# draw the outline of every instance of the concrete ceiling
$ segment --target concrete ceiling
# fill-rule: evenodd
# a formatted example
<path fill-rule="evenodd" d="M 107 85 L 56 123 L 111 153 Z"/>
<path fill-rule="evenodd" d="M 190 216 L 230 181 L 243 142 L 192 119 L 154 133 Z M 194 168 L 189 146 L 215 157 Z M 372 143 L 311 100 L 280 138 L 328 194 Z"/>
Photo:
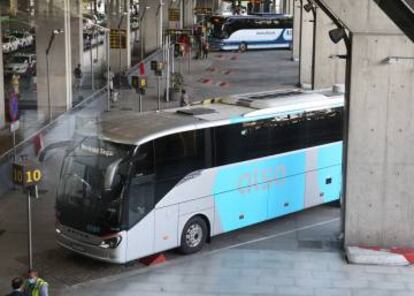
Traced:
<path fill-rule="evenodd" d="M 398 26 L 388 17 L 376 2 L 383 2 L 379 0 L 315 0 L 319 6 L 321 5 L 330 10 L 351 32 L 358 33 L 385 34 L 402 34 L 402 32 Z M 389 2 L 401 2 L 402 0 L 383 0 Z M 414 0 L 404 0 L 413 2 Z"/>

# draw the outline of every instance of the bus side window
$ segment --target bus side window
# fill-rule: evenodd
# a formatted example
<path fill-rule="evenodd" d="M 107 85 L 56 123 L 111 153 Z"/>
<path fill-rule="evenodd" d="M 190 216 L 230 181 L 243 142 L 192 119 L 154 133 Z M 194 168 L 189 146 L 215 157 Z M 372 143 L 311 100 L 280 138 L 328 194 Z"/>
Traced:
<path fill-rule="evenodd" d="M 129 195 L 128 202 L 128 222 L 129 226 L 133 226 L 149 213 L 155 207 L 154 194 L 153 165 L 154 159 L 153 146 L 153 142 L 149 142 L 139 147 L 138 153 L 134 160 L 131 175 L 131 179 L 128 194 Z"/>
<path fill-rule="evenodd" d="M 342 140 L 343 136 L 343 114 L 341 109 L 336 109 L 329 113 L 317 114 L 313 114 L 309 116 L 307 122 L 309 133 L 308 147 L 310 147 L 324 144 L 338 141 Z"/>
<path fill-rule="evenodd" d="M 195 130 L 171 135 L 155 140 L 155 177 L 156 187 L 155 185 L 156 194 L 155 192 L 157 202 L 181 180 L 185 176 L 192 172 L 206 168 L 206 155 L 205 151 L 206 147 L 205 142 L 205 130 Z"/>
<path fill-rule="evenodd" d="M 250 122 L 242 124 L 234 124 L 215 128 L 215 146 L 216 164 L 218 166 L 232 163 L 244 161 L 267 156 L 271 154 L 270 147 L 268 120 L 259 120 L 261 121 Z"/>
<path fill-rule="evenodd" d="M 307 125 L 306 118 L 300 115 L 297 115 L 294 117 L 289 116 L 284 119 L 275 118 L 271 121 L 270 126 L 270 130 L 271 148 L 272 154 L 275 154 L 302 149 L 306 147 L 309 135 Z"/>

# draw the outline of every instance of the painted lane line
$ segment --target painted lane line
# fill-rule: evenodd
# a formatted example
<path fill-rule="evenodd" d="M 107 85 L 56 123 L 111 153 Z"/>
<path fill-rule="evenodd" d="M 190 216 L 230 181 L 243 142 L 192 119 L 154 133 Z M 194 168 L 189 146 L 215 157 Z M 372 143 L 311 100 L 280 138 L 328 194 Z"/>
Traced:
<path fill-rule="evenodd" d="M 282 236 L 293 233 L 299 231 L 310 229 L 316 227 L 321 226 L 340 221 L 340 218 L 331 219 L 323 221 L 309 225 L 285 231 L 264 237 L 233 245 L 225 247 L 210 251 L 203 252 L 195 254 L 189 256 L 179 257 L 174 258 L 162 264 L 154 265 L 140 268 L 122 273 L 112 275 L 76 284 L 68 287 L 63 291 L 66 293 L 61 295 L 76 295 L 75 292 L 82 288 L 90 285 L 94 285 L 106 284 L 127 278 L 141 275 L 166 267 L 170 267 L 175 265 L 184 264 L 190 264 L 198 260 L 199 256 L 207 256 L 211 255 L 231 249 L 237 248 L 241 246 L 263 241 L 277 237 Z"/>
<path fill-rule="evenodd" d="M 309 225 L 289 230 L 278 233 L 271 235 L 255 239 L 249 241 L 236 244 L 218 249 L 210 251 L 203 253 L 203 255 L 212 254 L 222 251 L 228 250 L 255 243 L 264 241 L 278 237 L 293 233 L 299 231 L 307 230 L 316 227 L 325 225 L 339 221 L 340 221 L 340 218 L 336 218 L 328 220 Z"/>

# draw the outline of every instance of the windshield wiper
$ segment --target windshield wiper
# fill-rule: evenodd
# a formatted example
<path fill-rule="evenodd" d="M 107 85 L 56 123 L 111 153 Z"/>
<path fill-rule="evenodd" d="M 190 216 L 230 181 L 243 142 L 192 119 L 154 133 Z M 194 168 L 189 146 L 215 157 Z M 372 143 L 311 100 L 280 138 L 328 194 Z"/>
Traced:
<path fill-rule="evenodd" d="M 84 179 L 77 174 L 75 173 L 68 173 L 63 176 L 76 177 L 79 181 L 80 179 L 81 183 L 85 185 L 90 192 L 91 192 L 99 198 L 97 199 L 99 199 L 103 198 L 98 193 L 94 192 L 93 187 Z"/>

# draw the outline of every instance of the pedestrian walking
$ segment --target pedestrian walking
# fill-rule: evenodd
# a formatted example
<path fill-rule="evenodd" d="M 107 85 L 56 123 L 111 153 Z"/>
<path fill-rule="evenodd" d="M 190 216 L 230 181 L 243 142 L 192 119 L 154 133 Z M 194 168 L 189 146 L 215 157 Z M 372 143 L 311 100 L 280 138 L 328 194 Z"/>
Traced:
<path fill-rule="evenodd" d="M 186 90 L 183 89 L 181 93 L 180 104 L 181 107 L 184 107 L 189 105 L 190 104 L 189 101 L 189 97 L 186 91 Z"/>
<path fill-rule="evenodd" d="M 109 81 L 109 89 L 111 97 L 112 97 L 114 89 L 114 81 L 115 75 L 110 66 L 109 69 L 108 73 L 105 74 L 107 74 L 107 78 Z"/>
<path fill-rule="evenodd" d="M 74 88 L 76 89 L 80 89 L 81 85 L 82 73 L 81 66 L 82 65 L 78 64 L 73 73 L 74 75 Z"/>
<path fill-rule="evenodd" d="M 203 59 L 208 59 L 209 48 L 209 44 L 207 40 L 206 40 L 203 45 Z"/>
<path fill-rule="evenodd" d="M 28 274 L 28 277 L 25 283 L 24 288 L 28 296 L 47 296 L 49 295 L 48 290 L 49 286 L 48 283 L 39 277 L 38 272 L 34 270 L 30 270 Z"/>
<path fill-rule="evenodd" d="M 11 281 L 11 285 L 13 290 L 14 291 L 7 295 L 8 296 L 27 296 L 27 295 L 24 291 L 24 282 L 22 278 L 20 277 L 16 277 Z"/>

